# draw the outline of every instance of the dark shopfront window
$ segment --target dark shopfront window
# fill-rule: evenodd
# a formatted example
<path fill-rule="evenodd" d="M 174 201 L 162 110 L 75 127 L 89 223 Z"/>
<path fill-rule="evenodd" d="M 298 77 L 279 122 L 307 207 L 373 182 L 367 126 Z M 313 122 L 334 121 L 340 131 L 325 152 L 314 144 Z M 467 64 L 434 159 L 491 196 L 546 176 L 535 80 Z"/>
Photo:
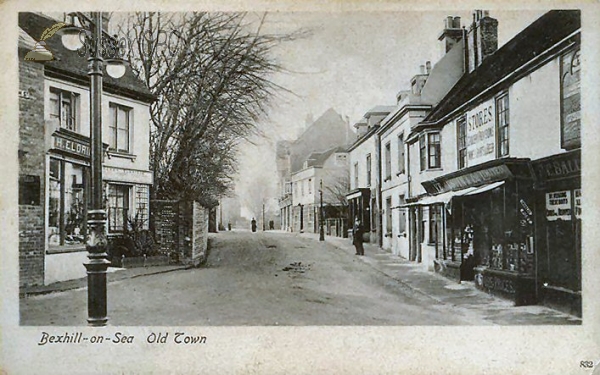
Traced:
<path fill-rule="evenodd" d="M 533 224 L 531 195 L 526 189 L 527 183 L 520 184 L 512 182 L 508 182 L 503 185 L 492 190 L 476 195 L 459 197 L 452 200 L 451 212 L 446 218 L 447 249 L 439 253 L 447 260 L 464 261 L 473 266 L 481 265 L 493 269 L 529 274 L 533 272 L 534 259 L 533 252 Z"/>
<path fill-rule="evenodd" d="M 443 205 L 439 204 L 429 205 L 429 244 L 439 244 L 443 238 L 442 235 L 442 209 Z"/>
<path fill-rule="evenodd" d="M 546 236 L 548 256 L 546 257 L 547 267 L 547 275 L 545 281 L 551 285 L 576 290 L 581 290 L 581 272 L 580 268 L 581 260 L 581 189 L 569 189 L 567 190 L 559 190 L 546 192 L 545 196 L 546 220 Z"/>
<path fill-rule="evenodd" d="M 85 243 L 86 223 L 86 182 L 89 171 L 87 167 L 62 160 L 50 158 L 48 182 L 48 243 L 49 247 L 62 246 L 80 246 Z"/>
<path fill-rule="evenodd" d="M 109 185 L 108 204 L 109 232 L 114 233 L 123 232 L 127 223 L 129 207 L 130 186 L 124 185 L 114 185 Z"/>

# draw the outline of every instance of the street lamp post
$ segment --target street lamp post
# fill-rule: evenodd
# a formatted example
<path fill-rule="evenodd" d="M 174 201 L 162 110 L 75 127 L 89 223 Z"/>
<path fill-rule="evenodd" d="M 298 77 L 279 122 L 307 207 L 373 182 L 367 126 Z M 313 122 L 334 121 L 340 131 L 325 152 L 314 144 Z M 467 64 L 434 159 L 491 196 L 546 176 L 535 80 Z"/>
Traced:
<path fill-rule="evenodd" d="M 323 211 L 323 182 L 321 178 L 320 183 L 320 191 L 319 189 L 320 195 L 320 218 L 319 222 L 320 224 L 319 241 L 324 241 L 324 229 L 323 222 L 324 218 Z"/>
<path fill-rule="evenodd" d="M 108 323 L 107 310 L 107 284 L 106 279 L 107 269 L 110 263 L 107 258 L 107 248 L 106 213 L 103 200 L 102 166 L 103 162 L 102 120 L 103 68 L 105 64 L 109 74 L 115 78 L 121 77 L 125 72 L 125 66 L 120 64 L 119 59 L 109 59 L 105 61 L 102 55 L 103 47 L 103 39 L 102 20 L 100 12 L 92 12 L 91 20 L 80 13 L 75 14 L 82 24 L 86 22 L 91 30 L 84 30 L 74 26 L 65 28 L 61 33 L 63 43 L 67 49 L 76 50 L 87 47 L 80 38 L 82 32 L 85 32 L 91 42 L 88 59 L 89 63 L 90 89 L 90 133 L 91 197 L 91 206 L 88 212 L 87 224 L 88 228 L 86 246 L 88 260 L 84 265 L 87 271 L 88 285 L 88 324 L 92 326 L 104 326 Z"/>

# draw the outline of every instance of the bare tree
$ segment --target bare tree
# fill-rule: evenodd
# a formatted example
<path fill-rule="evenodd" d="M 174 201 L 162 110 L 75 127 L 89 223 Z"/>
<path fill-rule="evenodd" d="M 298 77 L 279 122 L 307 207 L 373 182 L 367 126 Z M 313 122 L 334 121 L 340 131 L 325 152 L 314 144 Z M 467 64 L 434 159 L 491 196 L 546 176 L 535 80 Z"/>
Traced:
<path fill-rule="evenodd" d="M 335 171 L 324 183 L 323 189 L 324 191 L 324 201 L 328 203 L 329 206 L 333 206 L 337 211 L 339 216 L 343 216 L 347 212 L 348 202 L 346 198 L 346 195 L 350 189 L 350 173 L 347 167 Z"/>
<path fill-rule="evenodd" d="M 265 115 L 271 97 L 280 87 L 269 80 L 270 74 L 283 70 L 270 53 L 281 42 L 292 40 L 299 35 L 269 35 L 261 32 L 267 14 L 258 17 L 242 13 L 136 13 L 130 17 L 121 32 L 131 41 L 128 57 L 133 70 L 158 98 L 151 106 L 151 168 L 154 173 L 153 197 L 172 199 L 181 198 L 196 200 L 210 207 L 216 205 L 217 199 L 230 189 L 236 166 L 236 151 L 238 142 L 260 132 L 255 123 Z"/>

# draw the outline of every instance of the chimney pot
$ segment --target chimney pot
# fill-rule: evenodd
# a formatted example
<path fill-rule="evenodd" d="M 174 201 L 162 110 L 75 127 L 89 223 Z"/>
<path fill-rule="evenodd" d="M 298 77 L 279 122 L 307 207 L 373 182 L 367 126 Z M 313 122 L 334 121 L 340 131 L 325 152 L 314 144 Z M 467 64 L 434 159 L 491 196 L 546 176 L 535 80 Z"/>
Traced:
<path fill-rule="evenodd" d="M 461 17 L 457 16 L 453 18 L 453 24 L 454 28 L 460 28 L 461 26 Z"/>

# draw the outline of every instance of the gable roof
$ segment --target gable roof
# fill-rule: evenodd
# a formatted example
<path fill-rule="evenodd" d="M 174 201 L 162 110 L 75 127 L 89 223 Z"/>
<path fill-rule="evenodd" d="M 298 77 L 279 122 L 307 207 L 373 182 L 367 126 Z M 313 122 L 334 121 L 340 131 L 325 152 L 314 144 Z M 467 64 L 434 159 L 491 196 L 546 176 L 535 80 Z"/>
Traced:
<path fill-rule="evenodd" d="M 314 152 L 309 155 L 306 159 L 308 167 L 322 167 L 327 160 L 332 154 L 342 152 L 346 152 L 346 148 L 339 146 L 341 147 L 335 147 L 322 152 Z"/>
<path fill-rule="evenodd" d="M 487 58 L 472 72 L 464 75 L 422 122 L 429 123 L 437 122 L 456 109 L 522 66 L 552 47 L 581 27 L 580 10 L 552 10 L 542 16 Z"/>
<path fill-rule="evenodd" d="M 68 50 L 62 45 L 61 38 L 56 34 L 46 40 L 46 48 L 54 54 L 55 59 L 44 63 L 45 74 L 69 81 L 74 81 L 89 86 L 88 67 L 88 60 L 84 57 L 80 57 L 77 52 Z M 135 76 L 131 69 L 127 69 L 125 75 L 119 79 L 115 79 L 106 74 L 103 77 L 103 88 L 108 92 L 148 102 L 154 101 L 155 97 L 144 83 Z M 54 25 L 58 21 L 41 14 L 28 12 L 20 12 L 18 24 L 20 28 L 32 38 L 37 41 L 45 29 Z"/>

